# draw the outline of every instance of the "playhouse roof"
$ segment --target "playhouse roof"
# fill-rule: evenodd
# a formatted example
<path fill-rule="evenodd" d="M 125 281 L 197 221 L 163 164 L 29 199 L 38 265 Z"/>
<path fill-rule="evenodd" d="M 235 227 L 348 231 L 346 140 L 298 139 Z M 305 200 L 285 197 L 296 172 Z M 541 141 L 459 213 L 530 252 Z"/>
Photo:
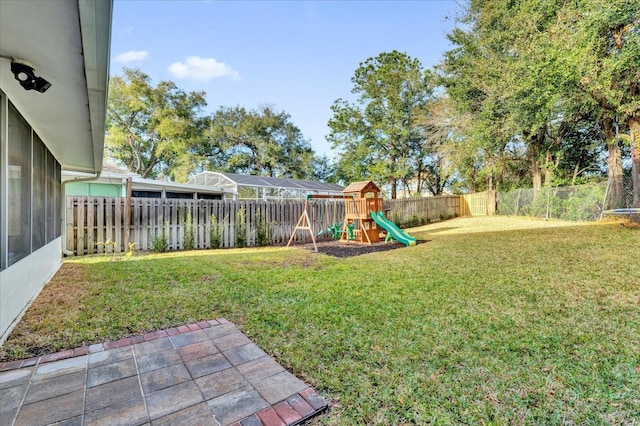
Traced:
<path fill-rule="evenodd" d="M 361 181 L 359 182 L 353 182 L 346 187 L 343 191 L 344 194 L 352 193 L 381 192 L 380 188 L 372 181 Z"/>

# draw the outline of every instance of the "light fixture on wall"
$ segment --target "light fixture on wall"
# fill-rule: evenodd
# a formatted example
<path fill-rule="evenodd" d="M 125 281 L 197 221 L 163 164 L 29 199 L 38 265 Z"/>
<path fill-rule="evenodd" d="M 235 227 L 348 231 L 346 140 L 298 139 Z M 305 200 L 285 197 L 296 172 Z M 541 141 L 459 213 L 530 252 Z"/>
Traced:
<path fill-rule="evenodd" d="M 37 92 L 44 93 L 51 87 L 51 83 L 41 77 L 36 77 L 34 69 L 31 64 L 25 61 L 13 58 L 11 61 L 11 70 L 15 77 L 15 78 L 25 90 L 36 90 Z"/>

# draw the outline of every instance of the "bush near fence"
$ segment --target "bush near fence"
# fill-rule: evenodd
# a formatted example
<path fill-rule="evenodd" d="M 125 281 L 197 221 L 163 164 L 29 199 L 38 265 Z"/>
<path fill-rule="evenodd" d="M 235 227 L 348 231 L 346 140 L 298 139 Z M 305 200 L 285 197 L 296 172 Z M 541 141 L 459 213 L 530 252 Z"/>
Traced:
<path fill-rule="evenodd" d="M 584 185 L 563 187 L 545 187 L 537 192 L 530 188 L 498 193 L 498 214 L 505 215 L 524 216 L 575 221 L 592 221 L 600 219 L 606 192 L 606 183 L 597 183 Z"/>
<path fill-rule="evenodd" d="M 68 196 L 66 200 L 66 248 L 79 255 L 128 251 L 128 242 L 136 242 L 135 250 L 152 250 L 156 241 L 166 235 L 166 250 L 184 250 L 186 236 L 188 246 L 195 249 L 226 248 L 237 247 L 239 243 L 246 246 L 281 245 L 286 244 L 304 208 L 304 200 L 237 201 L 227 200 L 196 200 L 133 198 L 129 207 L 126 198 Z M 458 216 L 460 209 L 460 196 L 441 196 L 416 199 L 386 200 L 384 204 L 388 217 L 402 227 L 414 226 Z M 309 213 L 314 231 L 326 237 L 326 229 L 344 220 L 344 200 L 339 199 L 311 200 Z M 309 232 L 297 232 L 294 241 L 298 243 L 311 242 Z M 185 232 L 190 215 L 192 232 Z M 236 222 L 243 215 L 245 224 L 239 226 Z M 244 238 L 239 238 L 238 231 L 242 231 Z"/>

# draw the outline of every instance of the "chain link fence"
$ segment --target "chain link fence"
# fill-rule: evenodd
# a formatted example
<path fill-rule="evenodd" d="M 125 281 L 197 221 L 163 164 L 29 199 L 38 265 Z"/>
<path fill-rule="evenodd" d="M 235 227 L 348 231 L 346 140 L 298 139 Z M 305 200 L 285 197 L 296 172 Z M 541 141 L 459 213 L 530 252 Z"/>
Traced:
<path fill-rule="evenodd" d="M 499 215 L 529 216 L 550 219 L 556 219 L 574 221 L 595 221 L 601 218 L 607 190 L 607 182 L 601 183 L 562 187 L 546 187 L 536 192 L 530 188 L 513 190 L 508 192 L 499 192 L 497 199 L 497 210 Z"/>

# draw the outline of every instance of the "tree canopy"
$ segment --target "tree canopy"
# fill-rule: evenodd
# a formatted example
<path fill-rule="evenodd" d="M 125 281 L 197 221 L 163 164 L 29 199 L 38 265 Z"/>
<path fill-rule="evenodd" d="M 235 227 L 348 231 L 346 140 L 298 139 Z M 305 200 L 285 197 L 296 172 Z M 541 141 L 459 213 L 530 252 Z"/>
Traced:
<path fill-rule="evenodd" d="M 455 20 L 455 28 L 447 35 L 453 46 L 433 69 L 424 69 L 419 60 L 399 51 L 384 52 L 360 62 L 352 78 L 352 96 L 334 100 L 327 139 L 335 151 L 335 157 L 318 156 L 287 113 L 265 105 L 252 110 L 242 106 L 222 107 L 210 115 L 204 114 L 204 92 L 184 92 L 171 82 L 161 82 L 153 88 L 147 75 L 136 69 L 124 68 L 124 76 L 111 78 L 106 138 L 108 155 L 145 177 L 184 180 L 201 169 L 347 183 L 368 178 L 387 186 L 393 199 L 401 189 L 406 194 L 439 194 L 446 190 L 464 192 L 532 186 L 536 191 L 545 185 L 566 185 L 608 178 L 609 206 L 640 205 L 640 9 L 635 0 L 534 0 L 507 2 L 500 0 L 466 0 Z M 627 178 L 633 194 L 632 202 L 625 201 L 623 186 Z"/>
<path fill-rule="evenodd" d="M 206 105 L 204 92 L 185 92 L 169 81 L 162 81 L 154 87 L 149 76 L 138 69 L 123 68 L 123 75 L 111 78 L 108 105 L 106 147 L 108 157 L 146 178 L 186 181 L 197 171 L 208 170 L 301 179 L 332 179 L 334 167 L 326 157 L 316 156 L 310 144 L 286 112 L 278 111 L 273 106 L 262 106 L 255 110 L 249 110 L 243 107 L 221 107 L 209 116 L 203 111 Z"/>
<path fill-rule="evenodd" d="M 299 128 L 294 125 L 287 113 L 276 111 L 272 106 L 262 106 L 256 110 L 248 110 L 243 107 L 223 107 L 217 110 L 211 118 L 210 125 L 204 137 L 195 149 L 197 153 L 202 159 L 203 168 L 214 170 L 245 174 L 262 175 L 280 178 L 311 179 L 314 175 L 314 152 L 309 142 L 305 140 Z"/>
<path fill-rule="evenodd" d="M 610 184 L 614 194 L 621 192 L 622 172 L 618 142 L 613 133 L 614 124 L 627 133 L 632 153 L 638 107 L 638 87 L 640 63 L 639 38 L 639 9 L 634 1 L 579 0 L 574 2 L 555 0 L 529 0 L 525 2 L 505 2 L 498 0 L 470 0 L 457 20 L 457 27 L 448 35 L 455 47 L 448 52 L 439 68 L 440 81 L 452 103 L 453 140 L 469 154 L 463 164 L 459 164 L 460 175 L 471 188 L 531 184 L 535 189 L 547 184 L 570 183 L 597 176 L 608 168 Z M 603 167 L 601 151 L 609 151 L 609 167 Z M 481 183 L 476 180 L 480 170 L 486 170 Z"/>
<path fill-rule="evenodd" d="M 343 99 L 336 100 L 331 108 L 334 114 L 329 123 L 331 131 L 328 137 L 334 148 L 340 150 L 337 168 L 337 175 L 346 181 L 358 180 L 364 177 L 390 184 L 392 198 L 396 198 L 398 183 L 405 187 L 415 182 L 420 192 L 430 153 L 425 134 L 426 130 L 419 118 L 425 114 L 432 97 L 432 83 L 431 73 L 424 70 L 420 62 L 404 53 L 394 51 L 383 53 L 360 64 L 352 79 L 353 87 L 352 92 L 358 97 L 354 104 Z"/>
<path fill-rule="evenodd" d="M 177 87 L 173 82 L 164 81 L 153 87 L 149 76 L 137 69 L 123 68 L 123 76 L 111 77 L 108 98 L 106 147 L 108 156 L 123 164 L 130 170 L 146 178 L 167 178 L 173 180 L 185 180 L 191 168 L 190 148 L 202 138 L 207 121 L 202 109 L 206 106 L 205 92 L 185 92 Z"/>

